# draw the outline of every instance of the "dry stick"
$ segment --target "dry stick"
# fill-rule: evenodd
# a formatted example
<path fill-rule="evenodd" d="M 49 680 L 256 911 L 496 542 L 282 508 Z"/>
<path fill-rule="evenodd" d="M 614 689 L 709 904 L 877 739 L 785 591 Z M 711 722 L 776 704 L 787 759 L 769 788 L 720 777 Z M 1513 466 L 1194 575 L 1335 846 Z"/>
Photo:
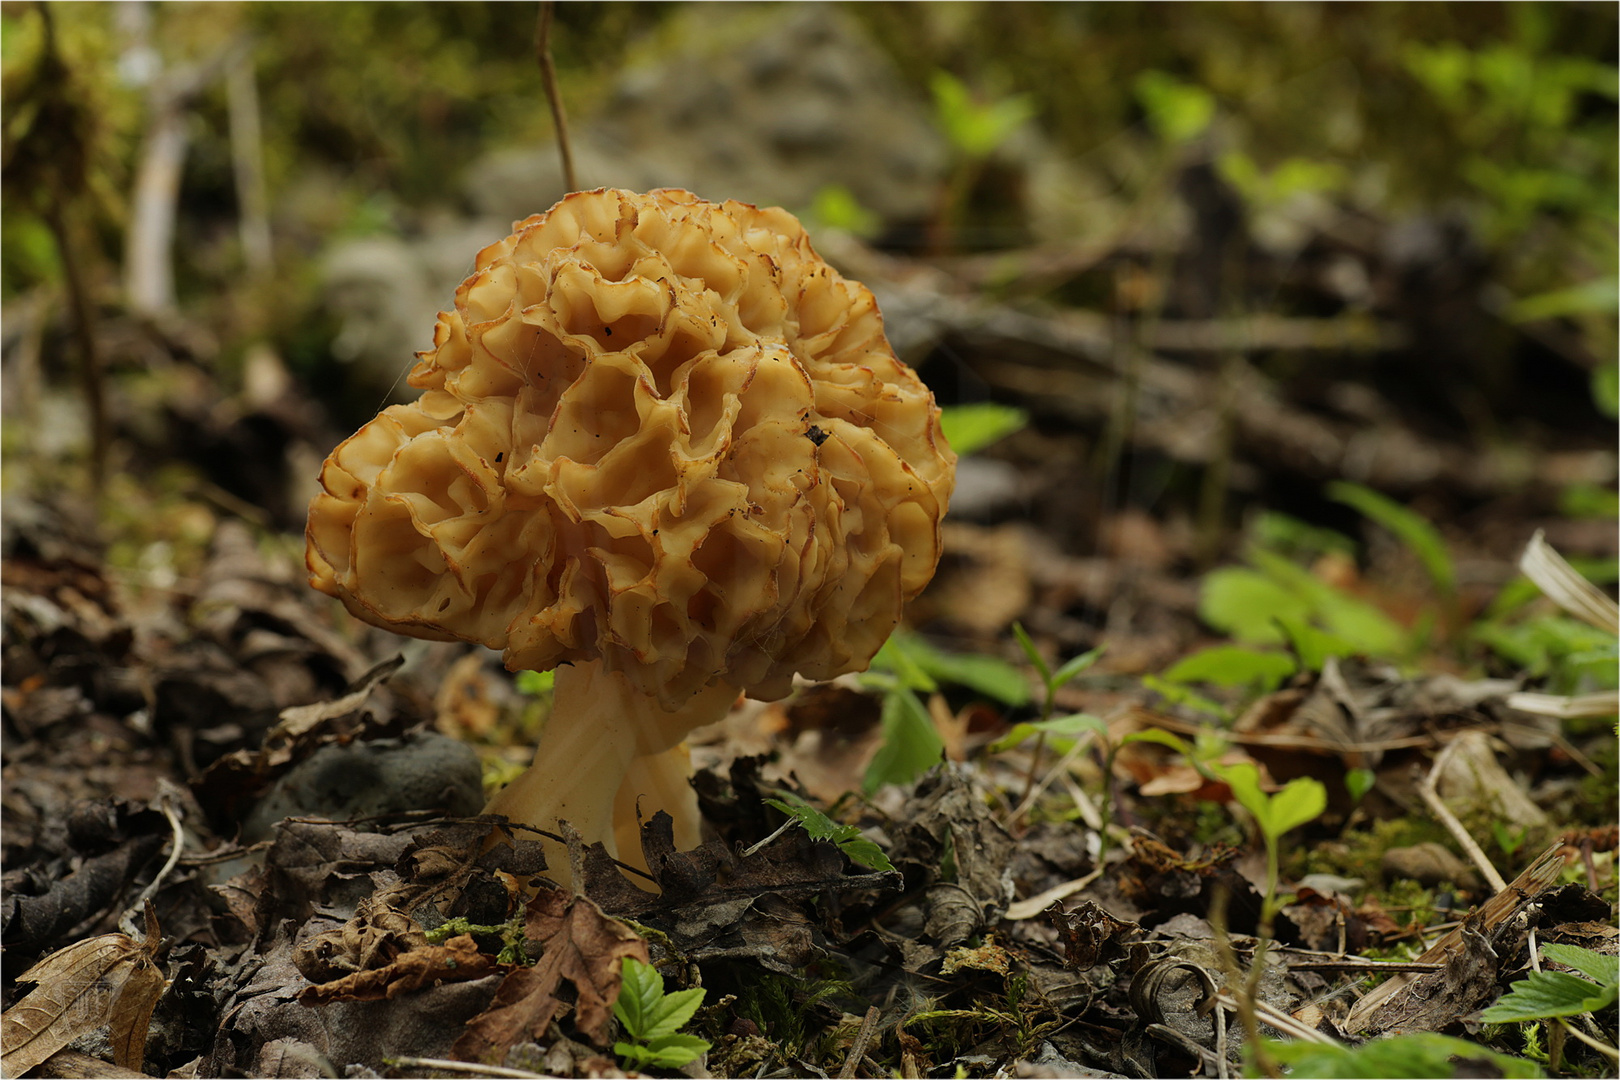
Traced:
<path fill-rule="evenodd" d="M 849 1080 L 855 1076 L 856 1068 L 864 1055 L 881 1014 L 879 1008 L 875 1005 L 869 1007 L 847 1055 L 846 1060 L 839 1074 L 840 1080 Z"/>
<path fill-rule="evenodd" d="M 1500 893 L 1508 886 L 1474 839 L 1445 805 L 1437 793 L 1438 780 L 1450 758 L 1461 744 L 1454 741 L 1446 746 L 1436 758 L 1428 774 L 1419 786 L 1419 792 L 1424 802 L 1462 847 L 1496 893 Z"/>
<path fill-rule="evenodd" d="M 544 88 L 550 105 L 560 154 L 564 182 L 568 191 L 572 192 L 578 189 L 574 167 L 565 112 L 557 82 L 555 69 L 550 46 L 550 35 L 554 9 L 553 0 L 542 0 L 536 38 L 536 55 L 541 70 Z"/>

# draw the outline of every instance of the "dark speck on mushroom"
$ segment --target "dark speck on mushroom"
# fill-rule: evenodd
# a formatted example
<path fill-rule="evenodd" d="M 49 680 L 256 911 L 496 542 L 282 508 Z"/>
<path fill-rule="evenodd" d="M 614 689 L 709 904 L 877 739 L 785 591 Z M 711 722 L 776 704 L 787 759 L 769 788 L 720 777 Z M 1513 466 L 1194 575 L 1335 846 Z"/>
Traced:
<path fill-rule="evenodd" d="M 824 443 L 830 435 L 817 426 L 813 424 L 808 427 L 805 435 L 818 447 Z"/>

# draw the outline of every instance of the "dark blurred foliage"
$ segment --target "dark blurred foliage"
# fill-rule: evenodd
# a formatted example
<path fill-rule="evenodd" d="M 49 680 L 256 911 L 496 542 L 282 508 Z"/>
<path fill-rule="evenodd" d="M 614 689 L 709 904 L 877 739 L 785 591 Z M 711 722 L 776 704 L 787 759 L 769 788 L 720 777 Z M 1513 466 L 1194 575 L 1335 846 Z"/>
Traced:
<path fill-rule="evenodd" d="M 1494 438 L 1506 403 L 1525 402 L 1552 429 L 1574 390 L 1584 433 L 1613 413 L 1616 291 L 1616 8 L 1609 4 L 868 4 L 842 8 L 872 35 L 949 134 L 943 86 L 1008 128 L 977 147 L 953 133 L 960 161 L 941 191 L 933 229 L 877 235 L 880 247 L 932 256 L 1040 245 L 1116 244 L 1130 228 L 1192 217 L 1194 239 L 1169 262 L 1141 247 L 1022 289 L 1018 298 L 1148 320 L 1262 312 L 1327 318 L 1359 309 L 1302 284 L 1294 269 L 1325 272 L 1358 221 L 1385 246 L 1411 233 L 1423 257 L 1374 252 L 1363 261 L 1381 274 L 1373 315 L 1399 320 L 1413 336 L 1409 350 L 1384 352 L 1361 373 L 1376 384 L 1410 383 L 1402 403 L 1430 410 L 1439 427 Z M 70 203 L 89 291 L 108 317 L 109 367 L 126 375 L 122 425 L 140 429 L 142 404 L 176 391 L 136 385 L 170 378 L 154 354 L 199 368 L 229 393 L 243 385 L 245 357 L 267 344 L 313 405 L 336 407 L 337 424 L 306 417 L 315 446 L 386 391 L 335 359 L 338 323 L 323 297 L 322 259 L 341 241 L 365 236 L 414 237 L 467 210 L 466 172 L 489 149 L 543 147 L 552 131 L 534 60 L 535 4 L 389 3 L 53 4 L 51 46 L 39 5 L 10 0 L 0 5 L 6 188 L 0 240 L 0 300 L 21 313 L 6 341 L 71 354 L 59 247 L 47 222 L 50 206 Z M 273 262 L 256 270 L 245 247 L 229 98 L 223 78 L 203 79 L 188 102 L 174 241 L 175 318 L 121 320 L 120 285 L 142 148 L 153 124 L 155 89 L 166 77 L 252 58 Z M 569 110 L 581 118 L 607 107 L 624 72 L 667 53 L 684 4 L 559 4 L 554 49 Z M 1042 235 L 1018 209 L 1034 176 L 1019 140 L 1062 162 L 1087 194 L 1057 235 Z M 1292 254 L 1252 257 L 1269 216 L 1311 201 L 1328 210 L 1302 216 L 1313 236 Z M 1314 361 L 1280 349 L 1255 365 L 1310 398 Z M 719 5 L 701 11 L 719 42 L 750 10 Z M 44 363 L 41 378 L 60 385 L 67 363 Z M 8 425 L 7 452 L 18 449 L 25 425 Z M 1324 394 L 1338 370 L 1319 364 Z"/>

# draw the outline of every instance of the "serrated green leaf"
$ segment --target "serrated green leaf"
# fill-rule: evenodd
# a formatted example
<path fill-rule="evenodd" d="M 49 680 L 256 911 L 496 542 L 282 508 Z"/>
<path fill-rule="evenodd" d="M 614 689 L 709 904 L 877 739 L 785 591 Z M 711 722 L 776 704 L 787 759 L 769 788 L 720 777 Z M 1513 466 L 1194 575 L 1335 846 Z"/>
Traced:
<path fill-rule="evenodd" d="M 1534 972 L 1514 985 L 1511 990 L 1481 1014 L 1481 1018 L 1490 1023 L 1527 1021 L 1577 1015 L 1602 1009 L 1616 1002 L 1616 985 L 1600 986 L 1566 972 Z"/>
<path fill-rule="evenodd" d="M 652 1041 L 646 1048 L 650 1055 L 645 1059 L 652 1066 L 667 1069 L 677 1069 L 694 1060 L 709 1049 L 712 1045 L 707 1041 L 694 1035 L 678 1034 L 668 1036 Z"/>
<path fill-rule="evenodd" d="M 640 1037 L 649 1044 L 671 1036 L 692 1019 L 705 997 L 704 988 L 692 988 L 664 994 L 649 1013 L 647 1019 L 647 1026 Z"/>
<path fill-rule="evenodd" d="M 858 834 L 858 829 L 835 822 L 822 812 L 785 791 L 780 793 L 784 799 L 764 799 L 765 803 L 795 818 L 812 839 L 835 842 Z"/>
<path fill-rule="evenodd" d="M 626 957 L 621 962 L 621 984 L 619 994 L 613 1005 L 614 1015 L 632 1037 L 639 1039 L 643 1037 L 649 1023 L 649 1017 L 663 995 L 663 980 L 655 968 L 632 957 Z"/>
<path fill-rule="evenodd" d="M 1277 1042 L 1266 1040 L 1266 1049 L 1276 1060 L 1291 1066 L 1290 1076 L 1345 1080 L 1377 1080 L 1389 1077 L 1422 1078 L 1449 1078 L 1458 1075 L 1453 1057 L 1472 1062 L 1490 1062 L 1503 1077 L 1519 1080 L 1543 1075 L 1532 1062 L 1502 1054 L 1466 1040 L 1425 1032 L 1370 1040 L 1356 1047 L 1308 1042 Z"/>
<path fill-rule="evenodd" d="M 857 864 L 876 871 L 887 872 L 893 871 L 894 867 L 881 848 L 874 842 L 863 837 L 855 837 L 838 842 L 838 846 L 843 853 Z"/>
<path fill-rule="evenodd" d="M 846 856 L 859 865 L 879 871 L 892 871 L 894 867 L 880 847 L 863 836 L 857 827 L 836 822 L 789 791 L 778 790 L 781 799 L 764 799 L 765 803 L 795 818 L 811 838 L 835 843 Z"/>
<path fill-rule="evenodd" d="M 881 723 L 883 742 L 863 777 L 863 791 L 869 794 L 888 784 L 906 784 L 940 761 L 943 755 L 944 745 L 927 710 L 909 688 L 899 687 L 884 696 Z"/>
<path fill-rule="evenodd" d="M 1575 969 L 1605 986 L 1620 983 L 1620 956 L 1602 954 L 1582 947 L 1558 943 L 1547 943 L 1541 946 L 1541 955 L 1553 961 Z"/>
<path fill-rule="evenodd" d="M 941 424 L 947 443 L 960 456 L 965 456 L 983 449 L 1027 426 L 1029 418 L 1028 413 L 1015 407 L 992 403 L 975 403 L 942 407 L 941 412 Z"/>

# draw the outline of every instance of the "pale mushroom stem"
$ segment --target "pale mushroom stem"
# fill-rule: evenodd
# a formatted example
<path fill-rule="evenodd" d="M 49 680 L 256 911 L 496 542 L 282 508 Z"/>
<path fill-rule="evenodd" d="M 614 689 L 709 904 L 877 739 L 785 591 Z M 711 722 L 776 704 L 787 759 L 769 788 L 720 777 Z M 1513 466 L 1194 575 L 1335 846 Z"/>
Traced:
<path fill-rule="evenodd" d="M 673 840 L 676 850 L 689 850 L 701 843 L 701 821 L 696 794 L 690 783 L 691 771 L 690 756 L 684 743 L 659 754 L 638 756 L 631 763 L 615 800 L 614 830 L 621 861 L 644 871 L 649 870 L 640 843 L 640 822 L 648 821 L 659 808 L 669 813 L 673 820 Z"/>
<path fill-rule="evenodd" d="M 736 699 L 737 689 L 719 682 L 703 690 L 678 711 L 665 711 L 655 698 L 638 692 L 620 672 L 606 670 L 599 660 L 559 667 L 554 686 L 554 702 L 529 769 L 492 798 L 485 811 L 555 832 L 559 819 L 568 821 L 588 844 L 600 841 L 615 858 L 621 856 L 615 829 L 615 809 L 628 806 L 631 829 L 638 797 L 644 818 L 663 808 L 677 818 L 676 839 L 696 837 L 696 801 L 684 779 L 690 771 L 677 747 L 690 730 L 722 718 Z M 566 885 L 571 883 L 567 850 L 562 844 L 543 838 L 550 876 Z M 626 862 L 641 864 L 638 844 Z M 677 795 L 674 806 L 663 801 Z"/>

